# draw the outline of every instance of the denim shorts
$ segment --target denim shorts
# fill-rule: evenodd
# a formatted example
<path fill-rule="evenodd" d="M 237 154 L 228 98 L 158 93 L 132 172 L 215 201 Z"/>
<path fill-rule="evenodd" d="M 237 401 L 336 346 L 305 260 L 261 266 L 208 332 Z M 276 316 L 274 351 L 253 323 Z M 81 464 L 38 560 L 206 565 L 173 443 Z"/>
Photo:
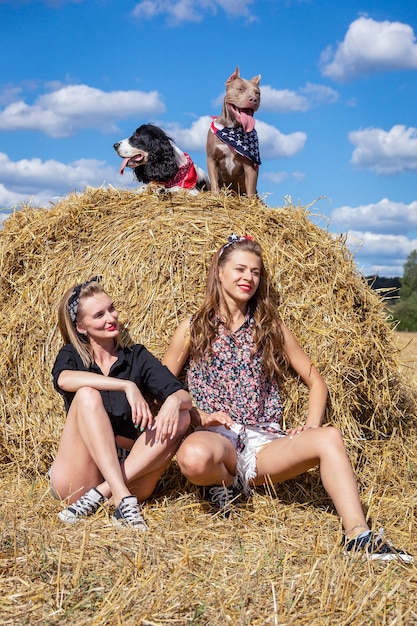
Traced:
<path fill-rule="evenodd" d="M 257 476 L 257 469 L 256 465 L 257 455 L 263 448 L 277 439 L 287 436 L 279 427 L 275 432 L 271 433 L 257 427 L 249 426 L 245 426 L 246 433 L 244 449 L 240 452 L 237 449 L 238 439 L 242 429 L 242 425 L 238 424 L 234 424 L 229 430 L 223 426 L 201 427 L 197 427 L 195 431 L 206 431 L 215 432 L 227 438 L 235 447 L 237 456 L 236 473 L 234 482 L 234 486 L 246 494 L 250 493 L 251 487 L 250 482 Z"/>

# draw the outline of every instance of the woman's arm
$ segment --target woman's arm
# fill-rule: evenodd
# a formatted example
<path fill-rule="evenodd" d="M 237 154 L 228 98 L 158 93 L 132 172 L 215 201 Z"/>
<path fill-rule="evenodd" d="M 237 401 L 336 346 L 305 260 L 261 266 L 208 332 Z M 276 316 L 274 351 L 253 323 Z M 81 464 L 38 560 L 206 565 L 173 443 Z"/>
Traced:
<path fill-rule="evenodd" d="M 189 356 L 190 352 L 190 318 L 185 318 L 175 331 L 169 346 L 161 362 L 168 367 L 175 376 L 179 375 Z M 222 425 L 229 429 L 234 423 L 230 416 L 221 411 L 210 414 L 203 411 L 196 406 L 192 406 L 190 413 L 192 425 L 205 427 Z"/>
<path fill-rule="evenodd" d="M 162 360 L 162 364 L 167 366 L 174 376 L 178 376 L 180 373 L 188 358 L 190 353 L 190 318 L 187 318 L 181 322 L 174 333 L 168 348 Z"/>
<path fill-rule="evenodd" d="M 90 387 L 102 391 L 106 390 L 113 391 L 125 391 L 131 381 L 106 376 L 92 372 L 75 370 L 62 370 L 57 379 L 57 385 L 64 391 L 76 392 L 83 387 Z"/>
<path fill-rule="evenodd" d="M 316 427 L 321 426 L 326 406 L 328 394 L 328 388 L 323 378 L 306 353 L 305 353 L 292 333 L 284 324 L 282 328 L 284 339 L 284 348 L 291 366 L 309 388 L 308 414 L 305 427 Z"/>
<path fill-rule="evenodd" d="M 84 387 L 89 387 L 101 391 L 119 391 L 124 392 L 131 409 L 133 423 L 138 426 L 145 428 L 152 423 L 153 419 L 152 413 L 147 403 L 135 382 L 128 380 L 106 376 L 92 372 L 75 370 L 62 370 L 57 379 L 57 386 L 64 391 L 75 392 Z"/>
<path fill-rule="evenodd" d="M 190 411 L 192 407 L 192 401 L 190 396 L 186 390 L 178 390 L 170 395 L 162 405 L 154 421 L 152 429 L 156 431 L 155 436 L 156 441 L 164 442 L 167 439 L 172 439 L 177 435 L 180 412 L 182 410 Z"/>

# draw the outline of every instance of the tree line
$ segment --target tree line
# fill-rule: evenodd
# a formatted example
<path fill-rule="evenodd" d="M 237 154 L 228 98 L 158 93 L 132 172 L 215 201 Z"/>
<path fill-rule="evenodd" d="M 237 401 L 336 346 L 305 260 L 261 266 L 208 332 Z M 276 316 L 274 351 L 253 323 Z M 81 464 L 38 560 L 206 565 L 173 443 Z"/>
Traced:
<path fill-rule="evenodd" d="M 374 276 L 365 277 L 369 285 L 374 289 L 378 290 L 384 299 L 388 309 L 398 323 L 397 330 L 417 332 L 417 250 L 413 250 L 408 256 L 404 267 L 403 276 L 390 278 Z"/>

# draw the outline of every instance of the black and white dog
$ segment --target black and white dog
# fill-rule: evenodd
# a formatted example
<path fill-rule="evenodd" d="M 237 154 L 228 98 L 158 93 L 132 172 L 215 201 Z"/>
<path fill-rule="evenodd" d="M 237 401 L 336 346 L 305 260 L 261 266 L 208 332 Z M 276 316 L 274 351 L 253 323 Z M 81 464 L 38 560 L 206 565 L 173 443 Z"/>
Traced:
<path fill-rule="evenodd" d="M 188 154 L 181 151 L 170 137 L 158 126 L 151 124 L 144 124 L 137 129 L 130 138 L 124 139 L 114 144 L 114 148 L 119 156 L 123 159 L 119 172 L 123 174 L 125 167 L 132 168 L 138 181 L 144 183 L 140 190 L 152 187 L 157 191 L 164 191 L 175 192 L 184 189 L 196 196 L 202 189 L 209 190 L 209 178 L 203 170 L 194 164 Z"/>

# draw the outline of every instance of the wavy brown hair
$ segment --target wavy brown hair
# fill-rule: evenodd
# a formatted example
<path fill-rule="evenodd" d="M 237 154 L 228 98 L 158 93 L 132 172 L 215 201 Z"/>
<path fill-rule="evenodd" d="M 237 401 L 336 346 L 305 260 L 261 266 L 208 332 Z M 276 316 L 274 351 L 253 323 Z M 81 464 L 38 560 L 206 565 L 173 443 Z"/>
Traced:
<path fill-rule="evenodd" d="M 227 312 L 225 322 L 229 327 L 232 320 L 227 304 L 222 298 L 219 276 L 219 270 L 230 258 L 237 249 L 255 254 L 260 260 L 261 266 L 260 282 L 257 290 L 248 303 L 248 307 L 254 318 L 254 326 L 253 330 L 254 346 L 252 353 L 260 351 L 262 355 L 263 370 L 269 379 L 279 374 L 288 363 L 284 346 L 284 340 L 281 325 L 281 319 L 277 308 L 278 300 L 271 284 L 263 262 L 261 246 L 255 241 L 248 239 L 243 239 L 232 244 L 227 244 L 215 253 L 207 279 L 205 297 L 202 305 L 194 316 L 190 327 L 191 357 L 197 360 L 203 357 L 207 353 L 212 353 L 212 345 L 217 335 L 219 320 L 220 307 Z"/>
<path fill-rule="evenodd" d="M 96 294 L 107 293 L 98 281 L 91 281 L 82 286 L 80 292 L 78 309 L 76 316 L 76 321 L 72 322 L 69 312 L 68 303 L 76 287 L 75 285 L 66 291 L 60 302 L 58 310 L 58 326 L 65 344 L 72 344 L 78 353 L 85 366 L 88 367 L 93 363 L 94 359 L 93 352 L 87 336 L 78 332 L 76 326 L 82 318 L 83 300 Z M 116 339 L 116 347 L 121 348 L 125 346 L 120 332 Z"/>

